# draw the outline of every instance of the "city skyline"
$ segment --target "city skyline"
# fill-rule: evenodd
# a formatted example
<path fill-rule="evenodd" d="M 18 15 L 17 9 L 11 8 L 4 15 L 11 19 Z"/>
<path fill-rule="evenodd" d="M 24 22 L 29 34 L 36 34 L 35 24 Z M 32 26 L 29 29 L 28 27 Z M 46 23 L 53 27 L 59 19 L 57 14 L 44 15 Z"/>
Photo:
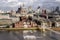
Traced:
<path fill-rule="evenodd" d="M 60 2 L 60 0 L 0 0 L 0 5 L 1 3 L 0 8 L 0 10 L 6 11 L 11 10 L 17 10 L 18 7 L 24 4 L 26 7 L 31 6 L 34 8 L 38 6 L 44 7 L 47 8 L 58 6 L 59 6 Z M 55 4 L 57 5 L 54 5 Z"/>

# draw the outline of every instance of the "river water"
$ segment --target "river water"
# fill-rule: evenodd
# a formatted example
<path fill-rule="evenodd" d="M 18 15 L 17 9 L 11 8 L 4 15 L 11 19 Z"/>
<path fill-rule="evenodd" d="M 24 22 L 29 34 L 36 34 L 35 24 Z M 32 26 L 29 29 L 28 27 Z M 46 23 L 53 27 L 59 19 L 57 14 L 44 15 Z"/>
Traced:
<path fill-rule="evenodd" d="M 60 40 L 60 34 L 55 33 L 50 31 L 43 32 L 38 30 L 28 30 L 30 31 L 26 30 L 24 31 L 22 30 L 18 31 L 0 31 L 0 40 Z"/>

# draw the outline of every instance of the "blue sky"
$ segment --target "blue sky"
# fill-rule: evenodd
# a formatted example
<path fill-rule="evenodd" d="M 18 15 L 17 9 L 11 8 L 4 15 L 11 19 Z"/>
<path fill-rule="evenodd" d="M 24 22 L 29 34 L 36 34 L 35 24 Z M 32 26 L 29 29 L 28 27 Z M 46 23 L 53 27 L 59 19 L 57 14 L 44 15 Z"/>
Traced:
<path fill-rule="evenodd" d="M 53 7 L 58 6 L 60 5 L 60 0 L 0 0 L 0 10 L 6 10 L 4 11 L 11 10 L 17 10 L 17 8 L 21 5 L 25 4 L 25 6 L 30 6 L 31 5 L 33 7 L 41 6 L 42 7 L 47 7 L 47 8 L 55 6 Z"/>

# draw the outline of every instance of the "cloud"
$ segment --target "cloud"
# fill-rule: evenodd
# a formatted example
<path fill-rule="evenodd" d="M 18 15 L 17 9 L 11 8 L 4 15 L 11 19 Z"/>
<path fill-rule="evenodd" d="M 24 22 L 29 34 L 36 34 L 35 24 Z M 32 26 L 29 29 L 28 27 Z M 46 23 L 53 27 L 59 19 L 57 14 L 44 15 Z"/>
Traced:
<path fill-rule="evenodd" d="M 22 5 L 23 3 L 24 2 L 20 2 L 17 0 L 5 0 L 5 4 L 3 4 L 7 7 L 15 7 L 19 5 Z"/>
<path fill-rule="evenodd" d="M 35 7 L 38 6 L 48 6 L 48 7 L 56 5 L 54 4 L 59 5 L 60 0 L 0 0 L 0 7 L 3 8 L 15 8 L 15 9 L 19 6 L 25 4 L 26 6 L 30 6 L 30 5 Z"/>
<path fill-rule="evenodd" d="M 60 0 L 56 0 L 56 2 L 60 2 Z"/>
<path fill-rule="evenodd" d="M 0 4 L 3 4 L 1 5 L 0 6 L 1 7 L 2 6 L 3 7 L 15 7 L 19 5 L 22 5 L 24 3 L 17 0 L 0 0 L 1 1 Z"/>
<path fill-rule="evenodd" d="M 7 0 L 7 2 L 18 2 L 18 0 Z"/>
<path fill-rule="evenodd" d="M 56 1 L 60 1 L 60 0 L 56 0 Z"/>
<path fill-rule="evenodd" d="M 3 4 L 1 5 L 0 6 L 7 7 L 16 7 L 20 5 L 23 5 L 23 3 L 26 5 L 34 5 L 32 4 L 38 0 L 0 0 L 1 1 L 0 4 Z"/>
<path fill-rule="evenodd" d="M 24 5 L 28 6 L 32 5 L 33 7 L 33 3 L 34 5 L 37 1 L 38 3 L 38 0 L 0 0 L 0 9 L 4 9 L 5 10 L 14 8 L 12 9 L 16 9 L 21 5 L 26 4 Z"/>

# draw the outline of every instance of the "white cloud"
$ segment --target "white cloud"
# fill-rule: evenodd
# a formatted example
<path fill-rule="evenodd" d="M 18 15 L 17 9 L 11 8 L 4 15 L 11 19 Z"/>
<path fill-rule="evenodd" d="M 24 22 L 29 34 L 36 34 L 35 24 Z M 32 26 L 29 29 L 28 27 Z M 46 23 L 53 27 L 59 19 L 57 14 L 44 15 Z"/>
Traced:
<path fill-rule="evenodd" d="M 7 2 L 18 2 L 18 0 L 7 0 Z"/>
<path fill-rule="evenodd" d="M 1 5 L 0 6 L 5 7 L 15 7 L 19 5 L 22 5 L 24 3 L 17 0 L 0 0 L 1 1 L 0 4 L 3 4 Z"/>
<path fill-rule="evenodd" d="M 0 0 L 1 2 L 0 3 L 2 3 L 2 5 L 0 5 L 1 6 L 8 7 L 6 6 L 11 7 L 15 7 L 23 4 L 24 3 L 26 5 L 31 5 L 38 0 L 19 0 L 21 1 L 17 0 Z"/>
<path fill-rule="evenodd" d="M 55 0 L 58 2 L 60 2 L 60 0 Z"/>
<path fill-rule="evenodd" d="M 22 2 L 23 2 L 27 5 L 33 5 L 34 1 L 35 2 L 39 0 L 22 0 Z"/>
<path fill-rule="evenodd" d="M 23 5 L 23 2 L 16 2 L 18 3 L 14 3 L 7 6 L 13 7 L 20 6 L 18 5 Z"/>

